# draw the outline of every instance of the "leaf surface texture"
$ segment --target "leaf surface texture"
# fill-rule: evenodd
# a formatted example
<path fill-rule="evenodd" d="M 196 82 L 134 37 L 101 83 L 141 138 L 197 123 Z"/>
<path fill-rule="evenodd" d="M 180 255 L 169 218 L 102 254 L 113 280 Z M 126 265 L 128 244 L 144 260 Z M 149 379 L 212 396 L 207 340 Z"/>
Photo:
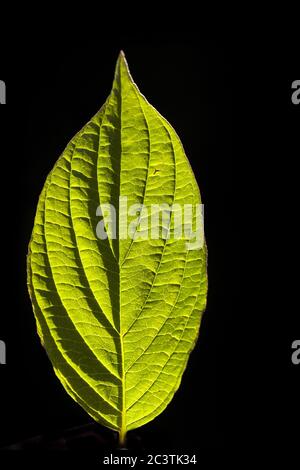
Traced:
<path fill-rule="evenodd" d="M 207 285 L 205 244 L 197 249 L 187 249 L 188 238 L 183 234 L 179 240 L 172 236 L 177 225 L 173 212 L 166 225 L 161 218 L 157 219 L 158 229 L 170 236 L 151 239 L 143 237 L 143 224 L 150 216 L 141 211 L 132 237 L 122 238 L 119 234 L 126 228 L 120 215 L 119 198 L 126 196 L 128 207 L 134 204 L 148 206 L 155 204 L 196 204 L 201 202 L 198 186 L 180 141 L 172 127 L 146 100 L 132 80 L 122 52 L 118 60 L 111 94 L 101 109 L 70 142 L 48 176 L 39 200 L 28 256 L 28 284 L 39 335 L 53 365 L 55 372 L 68 393 L 98 422 L 125 435 L 127 431 L 149 422 L 165 408 L 178 388 L 190 353 L 195 343 L 206 301 Z M 112 204 L 116 209 L 116 238 L 111 232 L 107 239 L 99 239 L 95 230 L 100 220 L 99 207 L 104 215 L 106 204 Z"/>

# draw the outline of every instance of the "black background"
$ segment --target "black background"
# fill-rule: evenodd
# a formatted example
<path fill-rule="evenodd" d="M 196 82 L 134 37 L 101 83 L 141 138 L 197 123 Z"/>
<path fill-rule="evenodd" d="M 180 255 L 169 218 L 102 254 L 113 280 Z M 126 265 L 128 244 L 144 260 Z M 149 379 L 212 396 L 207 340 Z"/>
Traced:
<path fill-rule="evenodd" d="M 20 45 L 2 57 L 0 77 L 7 84 L 7 106 L 1 106 L 2 260 L 3 269 L 0 338 L 7 343 L 7 365 L 0 367 L 0 448 L 37 435 L 64 434 L 66 429 L 92 421 L 66 393 L 54 375 L 49 361 L 38 340 L 31 306 L 26 287 L 25 260 L 38 197 L 48 173 L 70 139 L 102 105 L 110 91 L 115 63 L 120 49 L 124 50 L 133 78 L 145 96 L 174 127 L 181 139 L 198 181 L 205 206 L 205 229 L 209 255 L 208 269 L 209 279 L 208 304 L 197 345 L 191 357 L 180 388 L 168 408 L 152 422 L 132 433 L 144 449 L 157 452 L 174 451 L 223 453 L 229 449 L 236 453 L 245 448 L 251 455 L 260 447 L 274 446 L 278 439 L 290 448 L 297 444 L 299 415 L 296 404 L 297 367 L 290 364 L 290 344 L 299 334 L 297 315 L 290 309 L 281 324 L 269 302 L 262 301 L 258 284 L 262 277 L 264 292 L 274 300 L 283 286 L 283 280 L 267 287 L 269 276 L 261 265 L 272 241 L 264 233 L 263 222 L 268 222 L 275 207 L 281 214 L 282 178 L 274 177 L 274 169 L 284 172 L 285 160 L 294 155 L 299 133 L 300 109 L 291 104 L 291 83 L 297 76 L 288 58 L 293 56 L 290 49 L 266 43 L 261 46 L 227 41 L 175 40 L 133 40 L 125 36 L 113 42 L 99 40 L 79 47 L 69 43 Z M 261 187 L 267 194 L 268 204 L 263 205 L 263 217 L 258 220 L 258 209 L 262 204 L 258 191 Z M 282 244 L 275 244 L 272 258 L 280 256 Z M 281 326 L 281 337 L 275 337 L 273 326 Z M 282 355 L 275 359 L 276 350 L 282 350 Z M 272 339 L 277 347 L 271 348 Z M 266 190 L 270 182 L 272 190 Z"/>

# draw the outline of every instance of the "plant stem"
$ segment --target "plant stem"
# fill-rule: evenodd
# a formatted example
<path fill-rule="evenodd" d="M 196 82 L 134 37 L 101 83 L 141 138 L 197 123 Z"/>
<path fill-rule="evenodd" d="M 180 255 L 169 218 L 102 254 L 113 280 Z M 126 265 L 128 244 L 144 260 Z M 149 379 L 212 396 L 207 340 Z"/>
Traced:
<path fill-rule="evenodd" d="M 119 433 L 119 446 L 121 447 L 125 447 L 126 443 L 126 430 L 122 429 L 121 429 Z"/>

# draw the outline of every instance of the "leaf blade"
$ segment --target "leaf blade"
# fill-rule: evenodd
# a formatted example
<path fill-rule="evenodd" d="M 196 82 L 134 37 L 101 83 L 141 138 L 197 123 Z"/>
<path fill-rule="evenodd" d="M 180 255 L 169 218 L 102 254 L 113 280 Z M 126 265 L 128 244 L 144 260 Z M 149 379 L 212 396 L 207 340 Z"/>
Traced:
<path fill-rule="evenodd" d="M 199 249 L 186 249 L 191 236 L 184 235 L 175 241 L 176 220 L 173 211 L 166 224 L 158 218 L 152 226 L 170 235 L 149 240 L 139 236 L 142 223 L 149 221 L 149 214 L 143 209 L 133 230 L 133 237 L 125 239 L 119 236 L 124 228 L 119 205 L 119 198 L 127 197 L 128 206 L 162 204 L 194 205 L 201 202 L 199 189 L 179 138 L 171 126 L 145 99 L 132 80 L 125 59 L 121 53 L 117 63 L 112 91 L 105 105 L 75 137 L 66 148 L 48 178 L 40 199 L 28 255 L 28 283 L 39 334 L 59 378 L 67 391 L 94 419 L 124 435 L 129 430 L 149 422 L 165 408 L 178 388 L 190 353 L 195 343 L 206 302 L 207 285 L 205 244 Z M 116 208 L 117 236 L 100 240 L 96 233 L 98 204 L 103 212 L 108 203 Z M 197 218 L 193 212 L 193 225 Z"/>

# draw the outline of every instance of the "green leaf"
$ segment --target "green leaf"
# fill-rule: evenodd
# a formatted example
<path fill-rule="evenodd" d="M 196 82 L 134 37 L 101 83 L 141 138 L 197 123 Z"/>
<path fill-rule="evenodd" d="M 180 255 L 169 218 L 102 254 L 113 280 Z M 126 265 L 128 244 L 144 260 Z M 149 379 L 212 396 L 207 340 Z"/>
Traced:
<path fill-rule="evenodd" d="M 146 100 L 132 80 L 122 52 L 117 62 L 112 91 L 103 107 L 70 142 L 48 176 L 39 200 L 28 256 L 28 284 L 39 335 L 53 365 L 56 374 L 68 393 L 98 422 L 120 433 L 120 441 L 124 442 L 126 432 L 149 422 L 166 408 L 179 386 L 188 358 L 197 338 L 202 314 L 205 308 L 207 287 L 205 242 L 192 243 L 193 231 L 200 219 L 195 206 L 200 203 L 200 193 L 194 176 L 179 139 L 172 127 Z M 175 212 L 185 205 L 192 208 L 191 221 L 186 232 L 176 235 L 180 221 Z M 151 218 L 146 208 L 158 208 L 162 204 L 170 205 L 169 218 L 157 217 Z M 143 205 L 139 213 L 125 221 L 122 202 L 126 198 L 128 208 L 134 204 Z M 107 214 L 107 203 L 116 209 L 116 234 L 112 225 L 113 213 Z M 150 237 L 146 229 L 149 222 L 160 233 Z M 129 221 L 131 227 L 127 236 Z"/>

